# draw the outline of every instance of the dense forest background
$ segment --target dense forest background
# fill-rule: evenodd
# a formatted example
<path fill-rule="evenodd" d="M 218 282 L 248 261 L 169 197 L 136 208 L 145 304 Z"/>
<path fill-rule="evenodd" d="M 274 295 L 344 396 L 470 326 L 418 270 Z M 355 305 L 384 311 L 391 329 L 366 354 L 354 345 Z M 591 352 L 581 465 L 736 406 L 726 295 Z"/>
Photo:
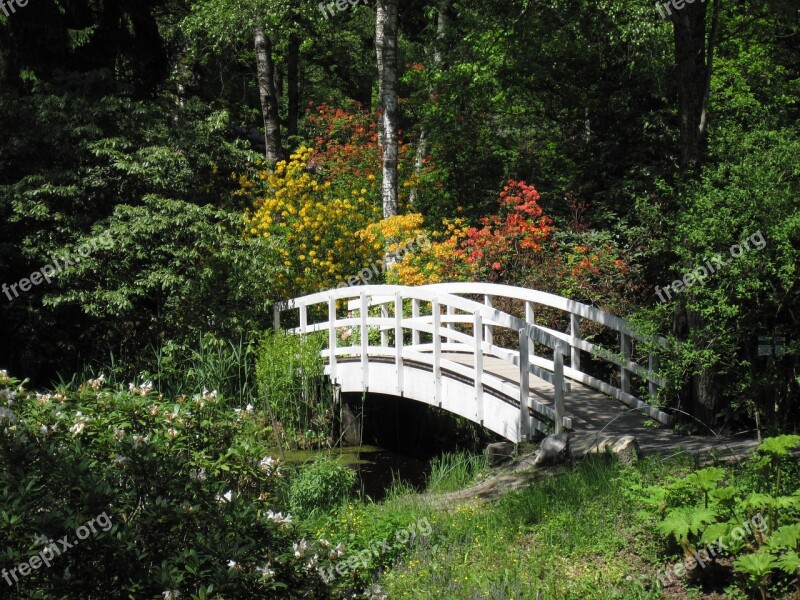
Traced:
<path fill-rule="evenodd" d="M 712 427 L 796 429 L 800 416 L 798 259 L 800 254 L 800 14 L 795 0 L 678 2 L 667 13 L 652 2 L 615 0 L 407 1 L 329 5 L 293 0 L 157 0 L 33 0 L 21 7 L 7 0 L 0 24 L 0 282 L 10 286 L 51 264 L 48 281 L 0 295 L 0 365 L 40 386 L 93 365 L 115 365 L 135 373 L 205 337 L 231 341 L 268 326 L 273 301 L 334 285 L 383 255 L 386 242 L 425 230 L 434 244 L 388 275 L 405 284 L 466 277 L 529 286 L 597 305 L 671 340 L 662 366 L 670 383 L 661 402 L 684 409 Z M 747 239 L 764 239 L 704 280 L 663 301 L 657 291 Z"/>

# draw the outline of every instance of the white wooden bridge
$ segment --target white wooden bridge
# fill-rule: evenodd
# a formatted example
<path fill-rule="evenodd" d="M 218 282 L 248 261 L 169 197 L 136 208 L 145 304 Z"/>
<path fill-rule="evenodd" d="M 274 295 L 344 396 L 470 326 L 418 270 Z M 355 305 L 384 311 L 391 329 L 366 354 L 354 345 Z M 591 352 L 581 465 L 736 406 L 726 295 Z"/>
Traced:
<path fill-rule="evenodd" d="M 398 396 L 433 405 L 469 419 L 514 442 L 530 438 L 534 431 L 598 430 L 630 408 L 663 424 L 671 424 L 671 416 L 645 402 L 664 383 L 656 376 L 657 356 L 644 350 L 641 366 L 631 358 L 644 346 L 658 346 L 637 335 L 625 320 L 588 305 L 539 291 L 503 285 L 482 283 L 445 283 L 417 287 L 380 285 L 338 288 L 297 298 L 274 307 L 275 330 L 287 323 L 292 334 L 327 333 L 326 372 L 343 392 L 366 392 Z M 536 316 L 544 311 L 566 323 L 566 331 L 558 331 L 536 323 Z M 598 339 L 613 340 L 614 348 L 599 345 Z M 582 362 L 593 369 L 595 376 L 582 370 Z"/>

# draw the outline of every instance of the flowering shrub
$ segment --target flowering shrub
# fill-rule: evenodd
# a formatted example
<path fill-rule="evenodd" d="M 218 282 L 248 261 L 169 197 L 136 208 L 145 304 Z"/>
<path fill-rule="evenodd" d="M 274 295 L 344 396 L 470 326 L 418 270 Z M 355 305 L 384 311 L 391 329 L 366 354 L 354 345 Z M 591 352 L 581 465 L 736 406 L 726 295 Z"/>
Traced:
<path fill-rule="evenodd" d="M 310 168 L 318 170 L 324 179 L 330 183 L 333 194 L 346 195 L 353 189 L 365 188 L 365 196 L 378 207 L 381 203 L 381 152 L 378 142 L 377 124 L 379 120 L 378 116 L 363 109 L 360 103 L 353 101 L 343 107 L 336 107 L 324 102 L 316 106 L 312 100 L 306 110 L 306 124 L 308 137 L 313 140 L 313 155 L 310 162 Z M 402 172 L 402 165 L 409 157 L 409 148 L 400 137 L 398 144 L 398 161 Z M 405 185 L 401 180 L 398 200 L 401 204 L 406 200 Z"/>
<path fill-rule="evenodd" d="M 264 440 L 266 422 L 251 405 L 236 411 L 214 391 L 170 399 L 157 395 L 149 382 L 133 382 L 130 388 L 108 389 L 102 377 L 44 394 L 28 392 L 19 381 L 0 371 L 0 527 L 4 535 L 2 566 L 9 571 L 39 552 L 34 539 L 60 539 L 96 515 L 106 513 L 113 525 L 56 557 L 49 568 L 40 568 L 2 593 L 3 597 L 46 598 L 179 598 L 252 598 L 325 597 L 320 578 L 292 555 L 295 525 L 282 503 L 284 481 L 279 463 L 269 455 Z"/>
<path fill-rule="evenodd" d="M 450 280 L 464 280 L 513 281 L 524 265 L 541 252 L 551 233 L 551 219 L 544 215 L 539 203 L 539 194 L 533 187 L 521 181 L 509 180 L 499 195 L 500 210 L 497 214 L 481 218 L 479 227 L 467 227 L 461 218 L 444 222 L 445 233 L 434 231 L 433 236 L 436 241 L 426 255 L 411 260 L 398 268 L 398 278 L 402 283 L 413 285 Z"/>
<path fill-rule="evenodd" d="M 302 146 L 290 156 L 290 161 L 280 161 L 273 172 L 259 171 L 257 177 L 263 184 L 263 191 L 254 202 L 254 210 L 246 215 L 247 230 L 250 236 L 279 239 L 278 249 L 285 271 L 277 276 L 278 295 L 283 299 L 333 286 L 369 263 L 372 249 L 354 238 L 354 233 L 381 218 L 380 209 L 366 198 L 367 189 L 352 190 L 349 197 L 336 197 L 329 194 L 330 182 L 319 182 L 308 170 L 314 150 Z"/>

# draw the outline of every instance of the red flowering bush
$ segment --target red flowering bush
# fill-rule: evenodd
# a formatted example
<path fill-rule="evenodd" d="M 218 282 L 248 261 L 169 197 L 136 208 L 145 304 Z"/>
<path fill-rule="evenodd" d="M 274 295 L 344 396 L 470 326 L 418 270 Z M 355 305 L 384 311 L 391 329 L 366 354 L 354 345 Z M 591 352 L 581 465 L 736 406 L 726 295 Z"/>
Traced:
<path fill-rule="evenodd" d="M 478 273 L 490 280 L 507 280 L 534 254 L 541 252 L 551 233 L 553 220 L 543 214 L 543 210 L 539 204 L 540 196 L 532 185 L 511 179 L 499 194 L 500 213 L 480 219 L 481 227 L 469 229 L 461 248 L 466 262 L 478 265 Z"/>

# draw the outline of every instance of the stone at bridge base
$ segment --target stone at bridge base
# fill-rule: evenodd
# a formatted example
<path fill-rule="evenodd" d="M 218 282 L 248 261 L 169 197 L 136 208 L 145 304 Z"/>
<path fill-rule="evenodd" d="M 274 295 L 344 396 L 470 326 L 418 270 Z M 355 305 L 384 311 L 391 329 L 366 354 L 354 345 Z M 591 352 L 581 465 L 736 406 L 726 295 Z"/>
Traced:
<path fill-rule="evenodd" d="M 538 465 L 557 464 L 565 461 L 570 458 L 570 439 L 573 434 L 567 432 L 548 436 L 542 441 L 539 451 L 533 464 Z"/>
<path fill-rule="evenodd" d="M 590 433 L 577 435 L 572 442 L 571 452 L 573 458 L 577 458 L 589 456 L 610 456 L 615 458 L 623 464 L 631 464 L 641 456 L 641 450 L 635 437 L 631 435 L 619 436 L 607 436 Z"/>
<path fill-rule="evenodd" d="M 510 442 L 499 442 L 490 444 L 487 446 L 488 460 L 489 467 L 496 467 L 510 459 L 513 455 L 516 446 Z"/>

